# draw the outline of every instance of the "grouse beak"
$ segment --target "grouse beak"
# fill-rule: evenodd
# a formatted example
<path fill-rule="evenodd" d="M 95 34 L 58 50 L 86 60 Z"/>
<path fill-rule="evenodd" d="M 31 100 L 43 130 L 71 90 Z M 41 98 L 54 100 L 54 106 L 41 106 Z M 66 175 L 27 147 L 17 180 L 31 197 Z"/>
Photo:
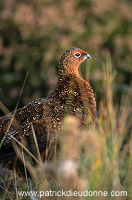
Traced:
<path fill-rule="evenodd" d="M 85 61 L 85 59 L 90 58 L 88 59 L 92 59 L 90 55 L 88 54 L 87 54 L 83 57 L 83 61 Z"/>

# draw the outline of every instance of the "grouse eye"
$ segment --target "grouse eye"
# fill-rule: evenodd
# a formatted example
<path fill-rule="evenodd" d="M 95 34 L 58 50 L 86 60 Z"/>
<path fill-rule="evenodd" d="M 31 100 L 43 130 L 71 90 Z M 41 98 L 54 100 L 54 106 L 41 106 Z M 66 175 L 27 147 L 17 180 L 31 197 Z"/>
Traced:
<path fill-rule="evenodd" d="M 78 52 L 73 55 L 77 58 L 78 58 L 82 55 Z"/>

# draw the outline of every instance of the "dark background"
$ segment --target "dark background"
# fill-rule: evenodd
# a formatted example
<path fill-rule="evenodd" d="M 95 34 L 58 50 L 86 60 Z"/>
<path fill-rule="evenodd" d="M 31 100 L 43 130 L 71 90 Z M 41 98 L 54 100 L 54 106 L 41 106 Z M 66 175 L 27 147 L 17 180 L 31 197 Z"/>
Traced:
<path fill-rule="evenodd" d="M 57 80 L 58 66 L 59 58 L 63 51 L 71 47 L 76 46 L 81 48 L 89 53 L 93 59 L 82 64 L 81 69 L 82 76 L 86 79 L 89 75 L 90 70 L 90 81 L 96 95 L 97 103 L 98 104 L 101 97 L 102 89 L 102 70 L 105 65 L 106 59 L 106 55 L 110 54 L 113 69 L 116 75 L 116 94 L 115 103 L 119 103 L 122 93 L 132 93 L 130 85 L 132 74 L 132 58 L 131 60 L 132 52 L 132 12 L 131 1 L 129 0 L 77 0 L 34 0 L 30 1 L 24 0 L 1 0 L 0 3 L 0 99 L 10 111 L 14 110 L 27 72 L 30 71 L 18 106 L 21 107 L 33 100 L 40 97 L 46 97 L 54 88 Z M 5 114 L 0 110 L 0 116 Z"/>

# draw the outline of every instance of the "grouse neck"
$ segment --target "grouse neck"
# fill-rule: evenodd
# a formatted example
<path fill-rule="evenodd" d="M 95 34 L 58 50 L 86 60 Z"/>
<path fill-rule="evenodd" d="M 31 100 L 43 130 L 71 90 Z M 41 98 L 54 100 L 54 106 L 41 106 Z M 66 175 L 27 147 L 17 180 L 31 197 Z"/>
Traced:
<path fill-rule="evenodd" d="M 64 76 L 73 75 L 74 76 L 78 76 L 79 75 L 78 70 L 78 69 L 80 65 L 81 64 L 74 65 L 76 64 L 63 63 L 63 65 L 60 65 L 59 68 L 59 75 Z"/>
<path fill-rule="evenodd" d="M 60 85 L 65 83 L 63 82 L 69 83 L 67 82 L 74 80 L 72 81 L 79 79 L 85 80 L 81 78 L 78 72 L 75 73 L 71 73 L 67 74 L 60 73 L 58 78 L 57 85 L 58 86 L 59 85 L 60 87 Z"/>

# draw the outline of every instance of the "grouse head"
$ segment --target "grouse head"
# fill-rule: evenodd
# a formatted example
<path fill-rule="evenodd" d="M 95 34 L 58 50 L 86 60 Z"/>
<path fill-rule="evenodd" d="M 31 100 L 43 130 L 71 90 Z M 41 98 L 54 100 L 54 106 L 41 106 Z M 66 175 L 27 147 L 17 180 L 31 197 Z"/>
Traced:
<path fill-rule="evenodd" d="M 63 53 L 60 59 L 59 66 L 60 66 L 60 70 L 59 70 L 61 74 L 65 75 L 72 74 L 70 75 L 74 74 L 77 74 L 78 72 L 78 68 L 82 62 L 84 62 L 85 59 L 90 58 L 91 60 L 91 56 L 86 52 L 79 48 L 75 47 L 69 49 Z"/>

